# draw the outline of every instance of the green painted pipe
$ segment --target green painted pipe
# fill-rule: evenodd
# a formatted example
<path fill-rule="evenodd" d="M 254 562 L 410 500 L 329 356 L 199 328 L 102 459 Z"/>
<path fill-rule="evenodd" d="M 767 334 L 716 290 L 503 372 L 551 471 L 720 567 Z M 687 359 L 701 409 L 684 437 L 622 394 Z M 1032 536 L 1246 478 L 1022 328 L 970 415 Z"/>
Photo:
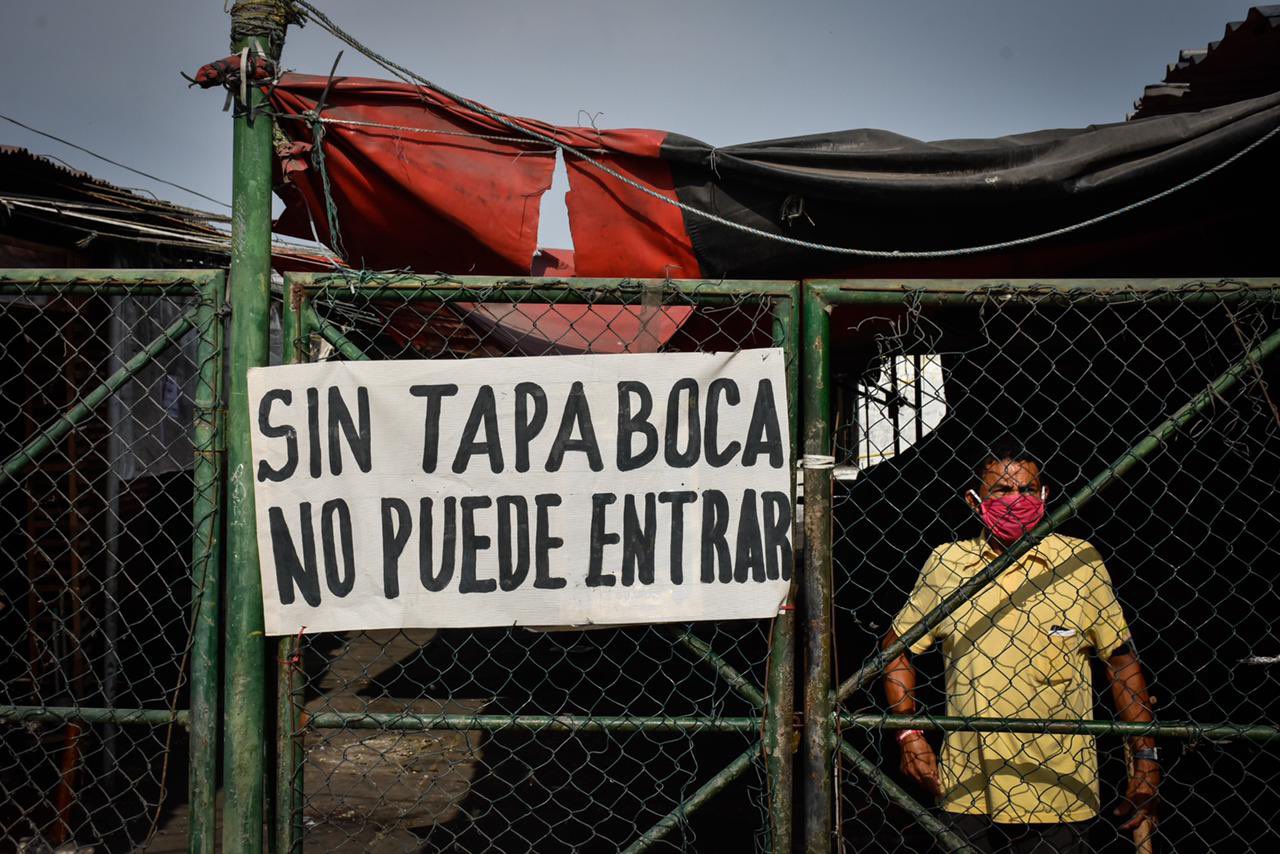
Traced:
<path fill-rule="evenodd" d="M 232 206 L 229 299 L 232 307 L 227 432 L 227 556 L 225 610 L 224 791 L 222 850 L 239 854 L 258 854 L 263 848 L 267 710 L 262 598 L 256 525 L 247 370 L 268 364 L 271 255 L 273 122 L 266 110 L 266 98 L 258 85 L 247 86 L 248 105 L 241 105 L 233 121 Z M 242 2 L 231 7 L 232 53 L 248 49 L 252 58 L 258 52 L 278 60 L 289 9 L 288 3 Z"/>
<path fill-rule="evenodd" d="M 884 793 L 889 800 L 909 813 L 949 851 L 964 854 L 980 854 L 974 848 L 917 801 L 874 763 L 841 738 L 839 746 L 840 752 L 859 772 Z"/>
<path fill-rule="evenodd" d="M 189 725 L 190 713 L 186 710 L 121 709 L 115 708 L 0 705 L 0 722 L 13 723 L 66 723 L 165 726 L 174 721 L 184 726 Z"/>
<path fill-rule="evenodd" d="M 895 642 L 871 658 L 840 686 L 837 697 L 842 700 L 855 691 L 866 687 L 879 676 L 883 669 L 935 626 L 985 587 L 1018 559 L 1078 512 L 1081 507 L 1117 481 L 1179 431 L 1200 416 L 1257 365 L 1280 349 L 1280 329 L 1277 329 L 1222 374 L 1207 388 L 1199 393 L 1053 511 L 1037 527 L 1010 546 L 998 557 L 954 591 Z"/>
<path fill-rule="evenodd" d="M 947 732 L 1000 732 L 1130 737 L 1149 736 L 1190 740 L 1271 742 L 1280 741 L 1280 728 L 1272 725 L 1220 723 L 1212 724 L 1184 721 L 1147 723 L 1100 720 L 1072 720 L 1013 718 L 975 718 L 919 715 L 886 715 L 841 713 L 838 718 L 843 726 L 893 730 L 912 729 Z"/>
<path fill-rule="evenodd" d="M 300 722 L 306 729 L 377 729 L 407 731 L 446 730 L 472 730 L 495 731 L 513 729 L 558 732 L 752 732 L 760 729 L 760 718 L 751 717 L 659 716 L 654 717 L 526 714 L 513 715 L 421 714 L 406 712 L 322 712 L 307 716 Z"/>
<path fill-rule="evenodd" d="M 355 344 L 334 324 L 320 317 L 312 305 L 309 303 L 304 306 L 303 312 L 307 322 L 321 337 L 332 345 L 342 356 L 350 361 L 366 361 L 370 358 Z"/>
<path fill-rule="evenodd" d="M 791 854 L 793 837 L 795 660 L 795 617 L 794 608 L 797 576 L 793 566 L 792 582 L 782 611 L 772 622 L 766 677 L 765 715 L 762 747 L 765 763 L 769 817 L 769 846 L 773 854 Z M 786 358 L 787 398 L 792 457 L 789 463 L 793 471 L 798 438 L 799 339 L 800 325 L 798 288 L 793 287 L 788 297 L 773 299 L 774 319 L 773 344 L 783 348 Z M 791 482 L 793 508 L 795 481 L 792 477 Z"/>
<path fill-rule="evenodd" d="M 815 464 L 804 466 L 804 571 L 802 577 L 802 600 L 806 633 L 806 669 L 804 679 L 804 740 L 802 793 L 804 808 L 804 849 L 807 854 L 826 854 L 831 851 L 832 838 L 833 700 L 830 688 L 833 679 L 831 635 L 832 577 L 831 533 L 832 466 L 819 463 L 822 457 L 832 454 L 832 439 L 829 419 L 830 321 L 827 304 L 814 290 L 806 288 L 803 299 L 803 449 L 807 459 L 813 459 Z"/>
<path fill-rule="evenodd" d="M 222 520 L 223 436 L 222 431 L 223 319 L 219 308 L 226 294 L 222 273 L 205 284 L 195 324 L 199 337 L 196 356 L 198 374 L 193 411 L 193 525 L 192 568 L 193 606 L 190 663 L 190 753 L 188 849 L 196 854 L 213 854 L 217 843 L 216 812 L 220 674 L 219 652 L 222 557 Z"/>
<path fill-rule="evenodd" d="M 300 661 L 301 643 L 297 636 L 284 636 L 277 640 L 275 780 L 272 802 L 275 809 L 274 821 L 276 854 L 297 854 L 301 852 L 303 837 L 305 734 L 301 721 L 305 702 L 303 694 L 305 678 Z M 309 328 L 306 319 L 307 298 L 303 289 L 297 286 L 286 289 L 282 307 L 283 360 L 287 365 L 307 362 Z"/>
<path fill-rule="evenodd" d="M 301 272 L 287 274 L 285 284 L 298 283 L 308 290 L 326 290 L 336 297 L 344 294 L 386 291 L 410 291 L 415 299 L 438 299 L 434 294 L 447 294 L 449 299 L 457 299 L 459 292 L 486 296 L 488 300 L 501 299 L 504 292 L 525 296 L 531 293 L 570 295 L 590 291 L 617 295 L 632 299 L 652 290 L 680 294 L 698 299 L 727 296 L 788 297 L 799 284 L 793 280 L 679 280 L 647 279 L 459 276 L 420 275 L 391 273 L 365 273 L 348 276 L 324 272 Z"/>
<path fill-rule="evenodd" d="M 0 289 L 12 286 L 45 285 L 60 287 L 75 285 L 109 287 L 133 294 L 137 288 L 164 288 L 169 292 L 192 293 L 222 276 L 222 271 L 214 269 L 137 269 L 123 270 L 116 268 L 31 268 L 27 269 L 6 269 L 0 272 Z"/>
<path fill-rule="evenodd" d="M 693 813 L 745 772 L 760 754 L 761 744 L 755 743 L 683 801 L 623 851 L 623 854 L 639 854 L 650 849 L 654 844 L 662 840 Z"/>
<path fill-rule="evenodd" d="M 730 665 L 705 642 L 686 628 L 673 628 L 668 630 L 668 634 L 707 663 L 737 692 L 757 708 L 762 708 L 765 704 L 764 696 L 750 680 Z"/>
<path fill-rule="evenodd" d="M 927 305 L 960 305 L 986 301 L 1010 300 L 1015 304 L 1028 300 L 1077 301 L 1210 302 L 1274 297 L 1280 290 L 1280 280 L 1255 278 L 1206 280 L 1194 279 L 1111 279 L 980 280 L 960 279 L 926 280 L 810 280 L 806 284 L 824 299 L 834 304 L 901 306 L 911 303 Z"/>
<path fill-rule="evenodd" d="M 70 284 L 17 284 L 0 282 L 0 295 L 45 296 L 61 297 L 66 296 L 87 296 L 96 297 L 129 296 L 135 297 L 144 296 L 158 297 L 162 296 L 181 297 L 190 295 L 191 287 L 184 285 L 147 285 L 129 286 L 119 283 L 96 285 Z"/>
<path fill-rule="evenodd" d="M 24 447 L 7 460 L 0 471 L 0 485 L 15 477 L 29 464 L 47 452 L 139 371 L 176 342 L 195 325 L 198 310 L 191 310 L 183 314 L 150 343 L 55 421 Z"/>

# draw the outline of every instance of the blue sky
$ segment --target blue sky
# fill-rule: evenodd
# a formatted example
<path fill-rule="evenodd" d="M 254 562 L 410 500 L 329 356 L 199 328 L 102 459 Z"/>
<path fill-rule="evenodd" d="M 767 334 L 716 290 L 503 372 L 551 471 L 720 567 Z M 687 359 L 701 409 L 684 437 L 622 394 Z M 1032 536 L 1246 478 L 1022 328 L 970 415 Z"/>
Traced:
<path fill-rule="evenodd" d="M 1157 82 L 1180 48 L 1202 47 L 1249 10 L 1242 2 L 1155 0 L 876 2 L 673 0 L 566 2 L 359 0 L 314 0 L 334 21 L 374 48 L 442 85 L 500 109 L 561 124 L 585 123 L 588 112 L 600 127 L 648 127 L 672 130 L 720 145 L 845 128 L 878 127 L 919 138 L 986 137 L 1051 127 L 1075 127 L 1122 120 L 1145 84 Z M 230 198 L 230 119 L 220 111 L 223 93 L 188 89 L 180 74 L 226 54 L 229 21 L 219 0 L 5 0 L 0 15 L 0 48 L 5 86 L 0 112 L 224 201 Z M 148 181 L 1 122 L 0 142 L 28 147 L 125 186 L 146 188 L 180 203 L 209 208 L 209 203 Z M 324 74 L 342 46 L 315 26 L 288 34 L 283 64 L 296 71 Z M 542 245 L 566 247 L 570 243 L 562 198 L 566 186 L 561 174 L 543 204 Z M 384 77 L 372 63 L 347 49 L 340 72 Z"/>

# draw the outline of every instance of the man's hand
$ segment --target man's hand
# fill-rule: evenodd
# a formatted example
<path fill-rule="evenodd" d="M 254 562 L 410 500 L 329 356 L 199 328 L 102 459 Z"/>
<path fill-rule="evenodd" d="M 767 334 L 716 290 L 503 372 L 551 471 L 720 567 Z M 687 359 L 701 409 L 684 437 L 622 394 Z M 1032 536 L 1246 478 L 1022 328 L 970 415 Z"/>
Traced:
<path fill-rule="evenodd" d="M 1145 821 L 1149 823 L 1149 830 L 1154 831 L 1158 822 L 1159 800 L 1158 789 L 1161 775 L 1159 763 L 1143 759 L 1135 759 L 1133 765 L 1124 800 L 1115 808 L 1114 813 L 1118 818 L 1132 814 L 1128 821 L 1121 825 L 1121 829 L 1128 831 L 1136 830 Z"/>
<path fill-rule="evenodd" d="M 937 797 L 943 794 L 939 776 L 937 759 L 934 751 L 926 739 L 921 734 L 908 738 L 900 743 L 902 772 L 914 780 L 922 787 Z"/>

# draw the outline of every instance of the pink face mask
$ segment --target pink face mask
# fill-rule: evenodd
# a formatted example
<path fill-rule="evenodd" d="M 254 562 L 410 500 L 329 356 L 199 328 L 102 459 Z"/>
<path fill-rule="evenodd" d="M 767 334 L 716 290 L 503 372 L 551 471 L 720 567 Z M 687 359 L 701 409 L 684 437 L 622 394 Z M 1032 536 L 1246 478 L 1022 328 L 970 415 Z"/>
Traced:
<path fill-rule="evenodd" d="M 983 522 L 997 540 L 1006 545 L 1010 544 L 1026 533 L 1032 530 L 1045 516 L 1045 504 L 1042 496 L 1021 494 L 1013 494 L 989 498 L 981 503 L 980 511 Z"/>

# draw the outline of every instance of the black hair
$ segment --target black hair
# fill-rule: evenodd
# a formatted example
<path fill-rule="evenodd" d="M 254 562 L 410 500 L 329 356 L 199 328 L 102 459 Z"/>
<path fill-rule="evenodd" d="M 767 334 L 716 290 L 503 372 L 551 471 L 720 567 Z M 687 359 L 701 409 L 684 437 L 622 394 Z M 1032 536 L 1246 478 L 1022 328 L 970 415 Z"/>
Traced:
<path fill-rule="evenodd" d="M 1022 462 L 1034 464 L 1043 472 L 1043 466 L 1039 458 L 1028 450 L 1022 443 L 1010 436 L 1005 436 L 990 445 L 974 467 L 974 475 L 980 483 L 984 477 L 987 469 L 992 463 L 1008 462 Z"/>

